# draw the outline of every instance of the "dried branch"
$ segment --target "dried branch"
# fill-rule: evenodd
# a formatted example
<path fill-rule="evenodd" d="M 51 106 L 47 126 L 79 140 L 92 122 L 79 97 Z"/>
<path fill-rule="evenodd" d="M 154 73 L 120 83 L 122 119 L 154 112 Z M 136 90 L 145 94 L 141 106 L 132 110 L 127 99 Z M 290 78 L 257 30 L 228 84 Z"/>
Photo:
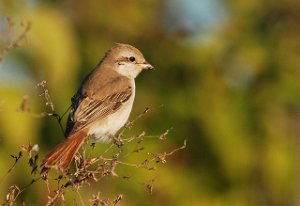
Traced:
<path fill-rule="evenodd" d="M 46 103 L 46 107 L 50 107 L 53 112 L 55 111 L 54 109 L 54 105 L 52 101 L 51 97 L 49 93 L 49 91 L 47 87 L 47 83 L 46 80 L 45 80 L 41 81 L 41 82 L 37 84 L 37 88 L 40 88 L 42 92 L 39 96 L 44 96 L 45 100 L 46 100 L 45 105 Z"/>
<path fill-rule="evenodd" d="M 5 204 L 10 206 L 15 205 L 15 202 L 17 198 L 21 192 L 21 191 L 17 185 L 14 185 L 10 186 L 10 187 L 6 195 L 5 202 L 6 200 Z"/>
<path fill-rule="evenodd" d="M 22 41 L 26 39 L 27 34 L 29 31 L 31 27 L 31 22 L 25 22 L 27 23 L 21 22 L 17 25 L 19 27 L 21 27 L 22 31 L 18 34 L 17 35 L 15 34 L 17 29 L 16 24 L 10 17 L 7 17 L 6 19 L 8 24 L 7 28 L 5 31 L 5 33 L 2 33 L 1 36 L 7 37 L 5 38 L 5 42 L 4 49 L 3 47 L 1 52 L 0 50 L 0 65 L 3 61 L 3 59 L 6 54 L 12 49 L 17 48 L 22 46 Z"/>
<path fill-rule="evenodd" d="M 24 152 L 28 154 L 28 164 L 31 169 L 31 175 L 39 175 L 38 178 L 33 178 L 30 183 L 21 190 L 14 190 L 19 191 L 18 195 L 23 191 L 41 179 L 44 181 L 49 193 L 48 198 L 47 205 L 52 205 L 63 204 L 65 196 L 69 188 L 76 191 L 79 196 L 81 204 L 84 205 L 84 202 L 79 192 L 86 185 L 90 185 L 90 182 L 97 182 L 106 177 L 117 177 L 126 180 L 132 179 L 132 175 L 121 175 L 117 174 L 116 169 L 121 166 L 145 169 L 145 170 L 152 171 L 157 170 L 154 164 L 165 163 L 167 157 L 171 156 L 176 152 L 185 148 L 186 146 L 186 139 L 181 147 L 174 149 L 169 152 L 155 153 L 148 151 L 145 145 L 145 139 L 158 140 L 166 140 L 172 128 L 167 129 L 158 135 L 151 136 L 147 136 L 145 131 L 135 135 L 124 138 L 123 139 L 124 131 L 133 127 L 135 122 L 151 110 L 147 107 L 142 113 L 137 116 L 134 120 L 128 123 L 126 128 L 122 130 L 119 134 L 113 138 L 113 141 L 103 153 L 97 157 L 87 155 L 87 142 L 83 145 L 82 150 L 75 155 L 75 171 L 73 172 L 67 171 L 62 173 L 60 172 L 58 178 L 50 178 L 47 173 L 40 175 L 38 169 L 39 162 L 38 145 L 21 146 L 20 155 Z M 50 113 L 46 112 L 35 115 L 40 117 L 47 116 L 51 116 L 56 117 L 60 124 L 62 117 L 55 113 L 55 109 L 45 81 L 43 81 L 37 85 L 42 91 L 40 96 L 44 96 L 46 105 L 51 111 Z M 106 198 L 100 198 L 100 192 L 90 200 L 91 205 L 116 205 L 121 201 L 123 196 L 121 195 L 111 201 Z M 140 162 L 134 162 L 134 163 L 126 161 L 126 157 L 134 153 L 149 156 Z M 33 115 L 29 109 L 29 97 L 24 95 L 18 111 L 23 112 L 27 112 Z M 152 194 L 155 178 L 142 184 L 146 186 L 147 190 Z M 12 171 L 21 156 L 11 156 L 15 159 L 15 163 L 8 174 Z M 57 188 L 54 191 L 49 188 L 53 181 L 57 184 Z M 114 149 L 118 150 L 111 155 L 107 156 L 108 152 Z M 127 146 L 130 147 L 134 145 L 133 149 L 130 149 L 129 152 L 124 152 Z M 8 195 L 12 196 L 15 192 L 10 191 Z"/>
<path fill-rule="evenodd" d="M 120 194 L 112 201 L 111 202 L 108 198 L 104 199 L 101 199 L 100 196 L 101 193 L 99 191 L 96 195 L 94 194 L 92 195 L 92 199 L 89 200 L 91 206 L 109 206 L 114 205 L 114 206 L 118 204 L 123 198 L 123 196 L 124 195 Z"/>
<path fill-rule="evenodd" d="M 16 110 L 19 112 L 30 112 L 29 103 L 29 97 L 28 95 L 24 95 L 22 99 L 21 103 L 18 109 Z"/>
<path fill-rule="evenodd" d="M 181 150 L 186 148 L 186 144 L 187 140 L 185 139 L 183 144 L 182 146 L 171 151 L 167 153 L 168 152 L 165 152 L 161 154 L 148 153 L 151 154 L 153 156 L 155 157 L 150 161 L 154 161 L 154 160 L 158 163 L 166 163 L 166 159 L 167 157 L 172 155 L 180 150 Z"/>
<path fill-rule="evenodd" d="M 10 167 L 5 175 L 1 178 L 0 183 L 1 185 L 2 183 L 13 170 L 17 164 L 19 160 L 23 157 L 22 152 L 20 151 L 17 156 L 11 155 L 10 156 L 15 159 L 15 160 L 14 164 Z"/>
<path fill-rule="evenodd" d="M 45 103 L 46 107 L 50 107 L 51 110 L 50 114 L 49 112 L 43 112 L 39 114 L 38 115 L 38 116 L 43 117 L 48 116 L 56 118 L 56 120 L 57 120 L 61 130 L 64 135 L 65 132 L 61 122 L 63 118 L 69 110 L 71 107 L 71 106 L 64 112 L 62 116 L 55 112 L 54 104 L 51 97 L 48 89 L 46 80 L 44 80 L 39 83 L 38 83 L 36 87 L 41 89 L 41 94 L 38 96 L 43 96 L 45 99 Z"/>

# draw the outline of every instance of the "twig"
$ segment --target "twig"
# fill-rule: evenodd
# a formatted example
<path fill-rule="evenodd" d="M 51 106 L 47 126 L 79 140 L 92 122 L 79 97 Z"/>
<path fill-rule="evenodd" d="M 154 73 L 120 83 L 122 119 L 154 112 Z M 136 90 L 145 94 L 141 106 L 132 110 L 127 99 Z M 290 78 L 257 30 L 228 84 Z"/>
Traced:
<path fill-rule="evenodd" d="M 3 180 L 7 178 L 7 177 L 15 167 L 21 157 L 23 156 L 21 150 L 18 154 L 18 156 L 10 155 L 11 157 L 15 159 L 15 160 L 14 164 L 10 167 L 6 174 L 1 178 L 0 183 L 1 185 L 3 181 Z"/>
<path fill-rule="evenodd" d="M 156 158 L 154 158 L 150 161 L 152 161 L 156 160 L 157 163 L 162 162 L 162 163 L 166 163 L 166 157 L 169 156 L 173 155 L 174 153 L 178 151 L 186 148 L 186 144 L 187 140 L 185 139 L 183 144 L 182 146 L 171 151 L 167 153 L 165 152 L 161 154 L 148 153 L 155 157 Z"/>
<path fill-rule="evenodd" d="M 41 81 L 41 82 L 37 84 L 37 88 L 41 88 L 42 92 L 39 96 L 44 96 L 46 101 L 46 108 L 47 106 L 51 108 L 52 111 L 56 111 L 54 109 L 54 105 L 52 101 L 51 96 L 50 97 L 49 91 L 46 84 L 47 84 L 46 80 L 45 80 Z"/>
<path fill-rule="evenodd" d="M 63 134 L 64 136 L 65 132 L 61 122 L 64 117 L 68 112 L 70 110 L 71 106 L 69 106 L 67 110 L 64 112 L 62 116 L 61 116 L 56 112 L 55 111 L 54 104 L 50 95 L 49 91 L 47 87 L 47 83 L 46 80 L 44 80 L 37 84 L 37 88 L 39 88 L 43 91 L 42 92 L 39 96 L 44 96 L 44 97 L 46 101 L 45 103 L 46 107 L 50 107 L 52 113 L 44 112 L 40 114 L 41 117 L 46 116 L 50 116 L 55 117 L 58 122 L 58 123 Z"/>
<path fill-rule="evenodd" d="M 31 22 L 27 22 L 25 25 L 22 21 L 20 24 L 21 27 L 24 28 L 22 32 L 14 39 L 11 39 L 13 35 L 11 34 L 16 31 L 15 25 L 16 25 L 9 16 L 6 19 L 8 23 L 8 29 L 7 27 L 8 34 L 6 34 L 8 37 L 9 38 L 5 41 L 10 43 L 2 49 L 2 53 L 0 53 L 0 65 L 2 62 L 4 57 L 11 49 L 20 47 L 21 46 L 21 42 L 25 39 L 27 34 L 31 27 Z M 3 34 L 2 35 L 3 37 Z"/>

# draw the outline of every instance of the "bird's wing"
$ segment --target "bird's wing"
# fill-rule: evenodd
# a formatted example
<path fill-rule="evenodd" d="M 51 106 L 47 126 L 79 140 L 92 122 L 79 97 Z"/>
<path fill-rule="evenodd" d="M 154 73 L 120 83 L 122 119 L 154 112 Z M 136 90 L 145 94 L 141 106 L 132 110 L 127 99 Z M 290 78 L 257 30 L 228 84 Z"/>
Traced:
<path fill-rule="evenodd" d="M 102 119 L 115 112 L 125 103 L 129 100 L 132 94 L 132 87 L 128 87 L 120 91 L 117 91 L 109 95 L 99 99 L 87 96 L 76 102 L 80 102 L 72 108 L 74 110 L 72 116 L 72 111 L 69 119 L 67 124 L 67 128 L 66 135 L 68 136 L 84 128 L 88 125 L 94 122 L 94 121 Z"/>

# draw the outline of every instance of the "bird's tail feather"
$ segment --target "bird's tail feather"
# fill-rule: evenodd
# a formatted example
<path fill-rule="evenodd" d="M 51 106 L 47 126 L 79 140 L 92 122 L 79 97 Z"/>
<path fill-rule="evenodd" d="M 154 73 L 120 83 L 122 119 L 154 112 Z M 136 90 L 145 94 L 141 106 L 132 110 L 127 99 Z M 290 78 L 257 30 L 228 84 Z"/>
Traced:
<path fill-rule="evenodd" d="M 84 140 L 87 136 L 87 132 L 83 130 L 81 130 L 74 134 L 69 137 L 55 147 L 51 152 L 46 155 L 42 161 L 41 167 L 42 166 L 43 167 L 41 171 L 41 173 L 43 173 L 49 170 L 50 168 L 55 167 L 62 171 L 66 170 L 69 166 L 76 152 L 77 152 Z"/>

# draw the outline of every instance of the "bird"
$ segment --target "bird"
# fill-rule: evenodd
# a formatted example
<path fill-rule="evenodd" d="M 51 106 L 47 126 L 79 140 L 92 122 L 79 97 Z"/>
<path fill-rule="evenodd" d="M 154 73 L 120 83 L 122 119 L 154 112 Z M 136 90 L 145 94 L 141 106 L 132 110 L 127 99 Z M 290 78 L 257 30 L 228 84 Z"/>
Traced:
<path fill-rule="evenodd" d="M 41 173 L 48 172 L 51 168 L 55 168 L 63 172 L 68 169 L 76 153 L 84 142 L 89 138 L 95 142 L 108 142 L 112 140 L 114 136 L 127 122 L 132 109 L 135 96 L 135 78 L 144 70 L 152 70 L 154 67 L 146 61 L 140 50 L 128 44 L 116 43 L 113 47 L 108 50 L 98 64 L 83 80 L 78 90 L 71 99 L 71 107 L 68 119 L 66 124 L 65 139 L 51 150 L 43 159 L 41 165 L 42 168 Z"/>

